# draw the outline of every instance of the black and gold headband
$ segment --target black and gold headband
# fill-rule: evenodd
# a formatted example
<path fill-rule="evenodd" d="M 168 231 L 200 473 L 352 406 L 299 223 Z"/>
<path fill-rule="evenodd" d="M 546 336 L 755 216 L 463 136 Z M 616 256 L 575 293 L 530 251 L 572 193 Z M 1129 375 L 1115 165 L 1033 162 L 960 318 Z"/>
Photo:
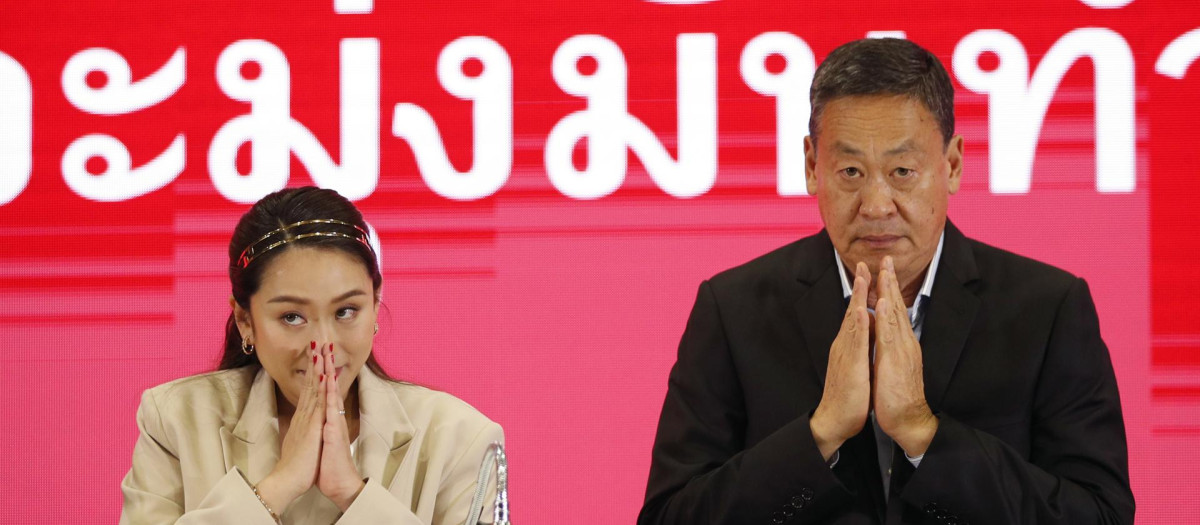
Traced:
<path fill-rule="evenodd" d="M 374 253 L 374 249 L 370 245 L 368 232 L 355 224 L 335 219 L 313 219 L 292 223 L 270 232 L 251 243 L 243 250 L 235 266 L 245 269 L 254 259 L 275 248 L 293 242 L 312 237 L 339 237 L 359 241 Z M 351 233 L 330 230 L 324 231 L 316 231 L 295 235 L 285 235 L 289 231 L 296 228 L 315 224 L 349 227 Z M 284 237 L 263 246 L 259 247 L 273 238 L 282 235 Z"/>

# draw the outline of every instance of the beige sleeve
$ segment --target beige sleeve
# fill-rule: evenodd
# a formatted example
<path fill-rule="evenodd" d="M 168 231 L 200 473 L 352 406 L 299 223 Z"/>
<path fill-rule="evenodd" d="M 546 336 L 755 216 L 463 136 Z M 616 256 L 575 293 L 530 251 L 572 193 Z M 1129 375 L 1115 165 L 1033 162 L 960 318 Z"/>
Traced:
<path fill-rule="evenodd" d="M 432 524 L 424 523 L 377 481 L 368 479 L 366 486 L 337 523 L 341 525 L 376 524 L 415 525 L 463 525 L 475 490 L 480 466 L 488 446 L 494 442 L 503 443 L 503 431 L 497 423 L 488 422 L 454 461 L 439 485 Z M 486 505 L 481 519 L 481 523 L 491 523 L 496 490 L 494 474 L 487 489 Z"/>
<path fill-rule="evenodd" d="M 408 507 L 404 505 L 376 480 L 368 479 L 365 486 L 351 505 L 336 523 L 341 525 L 370 524 L 421 525 L 429 525 L 422 522 Z"/>
<path fill-rule="evenodd" d="M 168 441 L 152 390 L 143 394 L 137 415 L 139 437 L 134 449 L 131 468 L 122 482 L 123 505 L 120 520 L 120 525 L 133 525 L 175 523 L 179 525 L 246 523 L 253 525 L 274 525 L 274 521 L 255 496 L 242 475 L 236 468 L 220 479 L 195 509 L 184 514 L 184 494 L 180 462 Z"/>
<path fill-rule="evenodd" d="M 487 449 L 493 442 L 504 443 L 503 431 L 498 424 L 489 422 L 475 438 L 451 468 L 442 483 L 435 512 L 434 525 L 460 525 L 464 524 L 476 487 L 480 468 Z M 494 471 L 485 493 L 485 506 L 480 518 L 480 523 L 492 523 L 496 491 L 496 477 Z"/>

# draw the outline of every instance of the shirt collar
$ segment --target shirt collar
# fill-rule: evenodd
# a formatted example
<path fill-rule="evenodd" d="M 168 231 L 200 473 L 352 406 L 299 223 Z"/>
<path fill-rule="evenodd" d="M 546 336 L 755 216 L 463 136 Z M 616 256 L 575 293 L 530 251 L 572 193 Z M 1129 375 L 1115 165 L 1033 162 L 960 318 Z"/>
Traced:
<path fill-rule="evenodd" d="M 918 295 L 927 298 L 931 296 L 934 278 L 937 272 L 938 267 L 943 249 L 945 231 L 943 230 L 936 248 L 935 253 L 927 271 L 921 288 Z M 848 280 L 846 270 L 841 258 L 835 249 L 835 260 L 838 270 L 844 298 L 849 298 L 852 294 L 852 288 Z"/>

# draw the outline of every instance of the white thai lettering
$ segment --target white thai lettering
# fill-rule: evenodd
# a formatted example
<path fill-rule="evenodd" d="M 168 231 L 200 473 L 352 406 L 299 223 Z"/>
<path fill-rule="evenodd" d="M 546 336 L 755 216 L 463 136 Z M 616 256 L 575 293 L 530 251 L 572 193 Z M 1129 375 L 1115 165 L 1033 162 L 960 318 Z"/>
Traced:
<path fill-rule="evenodd" d="M 973 91 L 987 94 L 989 106 L 989 185 L 991 192 L 1000 194 L 1028 193 L 1031 185 L 1033 162 L 1043 121 L 1050 102 L 1066 72 L 1076 60 L 1086 56 L 1093 61 L 1095 73 L 1095 114 L 1096 189 L 1103 193 L 1126 193 L 1135 190 L 1134 84 L 1132 52 L 1123 38 L 1111 30 L 1099 28 L 1084 28 L 1071 31 L 1055 43 L 1045 56 L 1030 80 L 1028 59 L 1024 46 L 1011 34 L 998 30 L 978 30 L 963 38 L 956 47 L 953 58 L 953 69 L 962 84 Z M 999 58 L 999 65 L 994 71 L 982 71 L 977 59 L 984 52 L 994 52 Z"/>
<path fill-rule="evenodd" d="M 410 142 L 422 177 L 432 191 L 451 200 L 474 200 L 490 196 L 502 187 L 510 176 L 513 164 L 512 83 L 512 68 L 508 54 L 499 44 L 489 38 L 476 36 L 456 39 L 444 48 L 439 57 L 437 69 L 438 78 L 444 88 L 457 98 L 473 101 L 473 164 L 466 172 L 457 171 L 450 162 L 436 124 L 428 112 L 413 103 L 396 104 L 393 114 L 392 134 Z M 478 60 L 482 65 L 482 72 L 472 77 L 464 73 L 463 64 L 470 60 Z"/>
<path fill-rule="evenodd" d="M 64 151 L 60 167 L 65 183 L 82 197 L 103 202 L 124 201 L 144 195 L 162 188 L 174 181 L 186 165 L 186 136 L 181 133 L 175 136 L 168 148 L 141 167 L 133 168 L 128 147 L 117 138 L 104 134 L 90 134 L 74 140 Z M 91 48 L 72 55 L 64 67 L 61 77 L 62 88 L 68 100 L 81 111 L 98 115 L 118 115 L 136 112 L 163 102 L 178 92 L 186 80 L 186 51 L 180 46 L 162 67 L 142 80 L 134 83 L 130 66 L 124 57 L 112 50 L 101 48 Z M 96 157 L 104 160 L 104 170 L 94 174 L 88 171 L 85 163 Z M 95 72 L 104 74 L 103 83 L 95 87 L 88 85 L 87 76 Z"/>
<path fill-rule="evenodd" d="M 32 85 L 28 74 L 22 66 L 9 55 L 0 52 L 0 184 L 0 205 L 8 204 L 21 194 L 28 184 L 32 174 L 32 158 L 33 108 Z"/>
<path fill-rule="evenodd" d="M 1163 51 L 1156 62 L 1155 68 L 1158 73 L 1176 79 L 1182 79 L 1192 64 L 1200 55 L 1200 27 L 1190 31 L 1172 41 Z"/>
<path fill-rule="evenodd" d="M 679 198 L 695 197 L 708 191 L 715 182 L 717 170 L 716 35 L 708 33 L 682 34 L 677 37 L 677 83 L 678 161 L 673 160 L 662 143 L 644 123 L 627 112 L 627 69 L 623 53 L 611 40 L 597 35 L 583 35 L 572 37 L 560 45 L 552 60 L 552 72 L 557 83 L 567 94 L 588 99 L 586 109 L 569 114 L 558 122 L 549 134 L 544 152 L 546 169 L 552 184 L 565 195 L 579 199 L 596 199 L 610 194 L 623 183 L 627 169 L 627 148 L 640 158 L 652 180 L 666 193 Z M 578 171 L 571 160 L 575 144 L 587 138 L 588 166 Z M 578 70 L 577 63 L 586 56 L 596 61 L 596 70 L 585 74 Z"/>
<path fill-rule="evenodd" d="M 759 93 L 776 98 L 776 127 L 777 191 L 780 196 L 808 195 L 806 187 L 803 139 L 808 133 L 808 124 L 811 110 L 808 95 L 815 68 L 815 59 L 811 48 L 801 39 L 789 33 L 781 32 L 772 32 L 759 35 L 750 41 L 743 50 L 740 65 L 742 78 L 750 88 Z M 766 60 L 773 55 L 777 55 L 786 59 L 786 67 L 775 74 L 767 69 Z"/>
<path fill-rule="evenodd" d="M 208 158 L 209 171 L 215 186 L 224 196 L 236 202 L 250 203 L 273 191 L 283 188 L 289 177 L 289 156 L 293 151 L 319 186 L 333 189 L 352 200 L 362 199 L 374 192 L 379 176 L 379 41 L 371 38 L 342 39 L 340 46 L 340 148 L 341 164 L 337 166 L 309 129 L 290 117 L 290 69 L 285 56 L 274 44 L 261 40 L 242 40 L 228 46 L 218 59 L 217 78 L 220 88 L 232 99 L 251 103 L 250 113 L 233 118 L 218 129 L 210 146 Z M 251 167 L 247 176 L 238 173 L 235 161 L 238 147 L 247 142 L 251 144 Z M 251 62 L 257 63 L 260 71 L 254 79 L 242 76 L 242 66 Z"/>
<path fill-rule="evenodd" d="M 61 78 L 62 88 L 66 97 L 76 108 L 89 113 L 100 115 L 117 115 L 130 113 L 159 104 L 174 95 L 184 84 L 186 77 L 186 50 L 180 46 L 161 68 L 138 82 L 133 82 L 130 66 L 123 56 L 109 49 L 93 48 L 78 52 L 70 58 L 64 67 Z M 89 86 L 85 77 L 94 72 L 104 73 L 105 83 L 98 87 Z"/>

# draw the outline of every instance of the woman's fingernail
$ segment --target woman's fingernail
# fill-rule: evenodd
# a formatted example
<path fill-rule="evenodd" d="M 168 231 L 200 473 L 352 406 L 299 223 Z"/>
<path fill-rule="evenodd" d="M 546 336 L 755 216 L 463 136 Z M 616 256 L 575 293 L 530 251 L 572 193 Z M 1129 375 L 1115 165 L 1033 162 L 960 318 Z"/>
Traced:
<path fill-rule="evenodd" d="M 316 344 L 315 341 L 311 341 L 310 344 L 310 349 L 314 349 L 316 348 Z"/>
<path fill-rule="evenodd" d="M 321 382 L 323 383 L 325 375 L 321 373 L 319 382 Z"/>
<path fill-rule="evenodd" d="M 313 364 L 316 364 L 318 360 L 318 358 L 314 353 L 313 358 Z"/>

